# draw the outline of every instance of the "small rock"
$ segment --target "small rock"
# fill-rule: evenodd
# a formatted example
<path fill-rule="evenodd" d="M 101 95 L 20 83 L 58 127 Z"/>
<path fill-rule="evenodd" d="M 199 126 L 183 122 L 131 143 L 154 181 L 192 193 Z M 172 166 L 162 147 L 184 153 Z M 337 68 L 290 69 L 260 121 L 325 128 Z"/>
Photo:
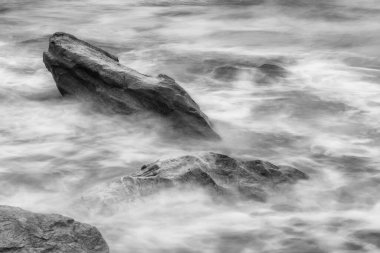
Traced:
<path fill-rule="evenodd" d="M 227 65 L 223 66 L 221 66 L 214 69 L 213 74 L 214 78 L 219 80 L 226 81 L 230 81 L 234 80 L 237 76 L 240 70 L 238 67 Z"/>
<path fill-rule="evenodd" d="M 288 74 L 287 73 L 286 69 L 278 65 L 267 63 L 265 63 L 258 67 L 258 69 L 268 76 L 273 78 L 284 77 Z"/>

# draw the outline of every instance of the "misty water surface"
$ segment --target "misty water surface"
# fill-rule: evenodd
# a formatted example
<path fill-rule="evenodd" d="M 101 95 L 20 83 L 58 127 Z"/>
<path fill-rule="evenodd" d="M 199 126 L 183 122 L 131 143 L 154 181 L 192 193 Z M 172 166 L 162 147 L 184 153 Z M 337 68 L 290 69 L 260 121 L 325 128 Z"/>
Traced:
<path fill-rule="evenodd" d="M 375 0 L 273 0 L 239 1 L 235 0 L 163 1 L 85 0 L 81 1 L 35 0 L 2 0 L 0 7 L 0 204 L 19 206 L 32 211 L 60 213 L 97 226 L 107 240 L 112 252 L 233 253 L 242 252 L 303 253 L 380 252 L 380 246 L 380 2 Z M 161 136 L 165 129 L 152 119 L 99 114 L 87 105 L 77 101 L 62 99 L 50 74 L 42 63 L 42 52 L 47 49 L 48 37 L 57 30 L 71 33 L 119 56 L 121 63 L 144 73 L 154 75 L 164 73 L 174 78 L 184 87 L 210 118 L 223 139 L 221 143 L 173 140 Z M 270 198 L 266 203 L 246 202 L 220 203 L 204 192 L 171 190 L 131 202 L 118 202 L 106 207 L 102 201 L 84 202 L 84 196 L 95 195 L 103 198 L 102 185 L 120 176 L 135 172 L 144 164 L 167 157 L 198 151 L 212 151 L 247 159 L 264 159 L 277 164 L 291 165 L 308 173 L 311 179 L 298 184 L 290 191 Z M 270 63 L 279 67 L 275 72 L 259 67 Z"/>

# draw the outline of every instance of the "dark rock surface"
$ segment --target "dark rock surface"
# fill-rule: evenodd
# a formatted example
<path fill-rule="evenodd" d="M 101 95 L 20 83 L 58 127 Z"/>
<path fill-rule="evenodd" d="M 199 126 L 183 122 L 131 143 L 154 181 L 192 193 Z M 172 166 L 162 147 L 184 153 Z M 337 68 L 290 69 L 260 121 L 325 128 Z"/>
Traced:
<path fill-rule="evenodd" d="M 380 230 L 362 230 L 354 233 L 354 237 L 360 240 L 373 245 L 380 249 Z"/>
<path fill-rule="evenodd" d="M 157 77 L 147 76 L 120 64 L 117 57 L 69 34 L 63 33 L 55 33 L 49 40 L 49 50 L 43 54 L 43 59 L 47 68 L 52 74 L 59 90 L 62 95 L 72 95 L 86 100 L 90 100 L 103 107 L 112 109 L 115 113 L 128 114 L 140 112 L 153 112 L 168 119 L 177 130 L 194 137 L 213 139 L 220 139 L 213 129 L 207 117 L 183 88 L 176 83 L 174 79 L 162 74 Z"/>
<path fill-rule="evenodd" d="M 237 196 L 247 199 L 252 199 L 262 201 L 266 200 L 268 191 L 279 189 L 281 185 L 293 184 L 299 180 L 309 178 L 306 174 L 294 168 L 286 166 L 277 166 L 261 160 L 245 161 L 235 159 L 225 155 L 209 152 L 196 155 L 188 155 L 160 161 L 145 165 L 141 169 L 141 173 L 133 176 L 125 176 L 111 183 L 107 191 L 115 195 L 123 196 L 129 198 L 135 196 L 142 196 L 151 194 L 162 188 L 187 185 L 194 186 L 199 186 L 218 194 L 231 196 Z M 113 196 L 117 200 L 117 196 Z"/>
<path fill-rule="evenodd" d="M 241 69 L 235 66 L 225 65 L 226 66 L 221 66 L 214 69 L 213 74 L 214 74 L 214 78 L 217 79 L 225 81 L 231 81 L 235 79 Z"/>
<path fill-rule="evenodd" d="M 100 233 L 95 227 L 75 221 L 73 219 L 56 214 L 39 214 L 30 212 L 19 208 L 7 206 L 0 206 L 0 252 L 15 253 L 35 253 L 39 252 L 50 253 L 108 253 L 109 250 L 107 245 Z"/>
<path fill-rule="evenodd" d="M 258 69 L 268 76 L 273 78 L 284 77 L 287 75 L 287 70 L 284 68 L 278 65 L 269 63 L 265 63 L 258 67 Z"/>
<path fill-rule="evenodd" d="M 289 74 L 287 70 L 279 65 L 278 64 L 270 63 L 265 63 L 261 65 L 256 68 L 260 71 L 256 78 L 256 83 L 265 85 L 267 84 L 271 84 L 276 83 L 282 79 L 284 79 Z"/>
<path fill-rule="evenodd" d="M 242 63 L 237 62 L 233 65 L 226 64 L 219 66 L 214 67 L 212 73 L 212 77 L 220 81 L 230 82 L 238 79 L 242 77 L 248 80 L 250 79 L 254 82 L 258 84 L 266 84 L 275 83 L 288 76 L 289 72 L 283 67 L 276 63 L 269 63 L 269 62 L 261 64 L 259 63 Z M 213 61 L 211 64 L 215 64 Z"/>

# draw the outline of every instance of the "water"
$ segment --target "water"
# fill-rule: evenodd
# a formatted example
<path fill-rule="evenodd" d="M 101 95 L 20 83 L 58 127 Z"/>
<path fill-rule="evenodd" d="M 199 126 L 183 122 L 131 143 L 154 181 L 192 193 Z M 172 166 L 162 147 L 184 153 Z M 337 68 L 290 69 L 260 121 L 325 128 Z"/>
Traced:
<path fill-rule="evenodd" d="M 375 0 L 353 1 L 349 0 L 319 1 L 306 0 L 238 1 L 204 0 L 112 1 L 4 0 L 0 2 L 0 203 L 17 206 L 33 211 L 60 213 L 97 226 L 109 244 L 112 252 L 179 252 L 183 253 L 244 252 L 318 253 L 323 252 L 379 252 L 380 242 L 380 129 L 380 34 L 380 2 Z M 161 137 L 163 129 L 153 119 L 102 115 L 95 112 L 85 104 L 61 98 L 50 75 L 42 63 L 42 52 L 47 49 L 48 36 L 57 31 L 65 31 L 91 42 L 119 56 L 122 63 L 143 73 L 152 74 L 164 73 L 175 78 L 191 95 L 215 124 L 223 139 L 222 143 L 180 142 Z M 106 208 L 100 203 L 83 204 L 82 195 L 102 195 L 101 185 L 119 176 L 134 172 L 144 164 L 163 158 L 197 151 L 214 151 L 246 159 L 261 158 L 277 164 L 292 165 L 308 173 L 312 179 L 298 184 L 289 192 L 271 197 L 267 203 L 246 202 L 220 203 L 204 192 L 171 190 L 130 203 L 120 202 Z M 256 68 L 265 63 L 275 64 L 285 68 L 286 72 L 270 78 Z"/>

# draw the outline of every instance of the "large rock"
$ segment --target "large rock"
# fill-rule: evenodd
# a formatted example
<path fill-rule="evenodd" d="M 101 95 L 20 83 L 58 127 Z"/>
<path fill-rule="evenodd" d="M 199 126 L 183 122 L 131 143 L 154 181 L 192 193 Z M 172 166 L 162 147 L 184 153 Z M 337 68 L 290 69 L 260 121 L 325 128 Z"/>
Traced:
<path fill-rule="evenodd" d="M 209 120 L 199 107 L 183 88 L 176 83 L 174 79 L 162 74 L 155 77 L 145 75 L 120 64 L 117 57 L 69 34 L 63 33 L 56 33 L 49 39 L 49 51 L 43 53 L 43 59 L 47 68 L 52 74 L 59 90 L 62 95 L 71 95 L 93 101 L 118 113 L 127 114 L 147 111 L 156 113 L 167 118 L 173 123 L 173 127 L 180 131 L 193 136 L 201 138 L 217 139 L 220 137 L 214 131 Z"/>
<path fill-rule="evenodd" d="M 153 163 L 145 165 L 141 168 L 141 173 L 131 176 L 125 176 L 110 183 L 104 192 L 103 198 L 106 202 L 110 201 L 119 200 L 122 198 L 133 198 L 151 194 L 160 189 L 177 186 L 190 186 L 201 187 L 219 195 L 230 196 L 236 196 L 244 198 L 265 201 L 269 192 L 274 192 L 283 188 L 281 187 L 292 184 L 299 180 L 309 178 L 306 174 L 294 168 L 287 166 L 277 166 L 265 161 L 259 160 L 246 161 L 235 159 L 225 155 L 208 152 L 197 155 L 188 155 L 166 160 L 157 161 Z"/>
<path fill-rule="evenodd" d="M 19 253 L 38 253 L 36 252 L 53 253 L 109 253 L 109 248 L 99 232 L 95 227 L 75 221 L 73 219 L 56 214 L 39 214 L 30 212 L 19 208 L 7 206 L 0 206 L 0 252 Z"/>

